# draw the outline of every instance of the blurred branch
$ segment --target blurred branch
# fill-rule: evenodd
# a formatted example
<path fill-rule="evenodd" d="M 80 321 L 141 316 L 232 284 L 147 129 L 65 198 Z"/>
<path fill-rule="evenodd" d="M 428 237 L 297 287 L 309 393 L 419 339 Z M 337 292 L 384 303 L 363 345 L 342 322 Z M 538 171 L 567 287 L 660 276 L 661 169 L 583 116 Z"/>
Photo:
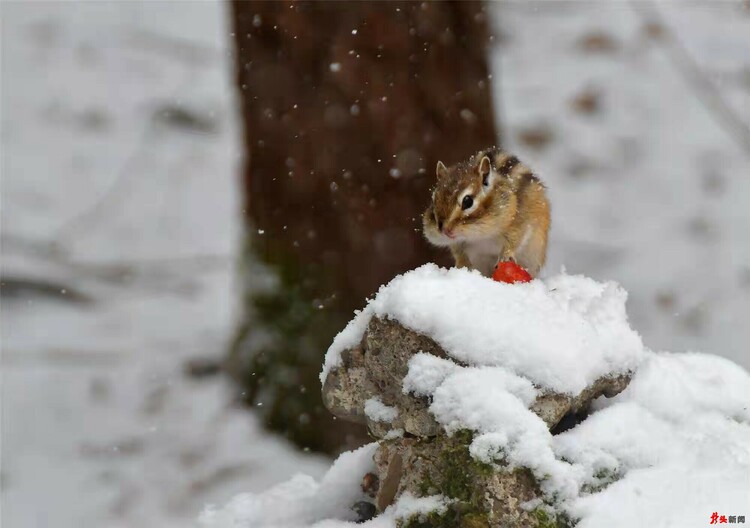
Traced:
<path fill-rule="evenodd" d="M 13 365 L 45 363 L 45 365 L 66 366 L 78 368 L 82 366 L 111 367 L 125 363 L 132 355 L 131 351 L 119 350 L 95 349 L 88 350 L 61 348 L 55 347 L 41 350 L 27 349 L 9 349 L 3 350 L 3 361 L 6 366 Z"/>
<path fill-rule="evenodd" d="M 145 30 L 139 30 L 127 36 L 127 43 L 135 48 L 157 53 L 167 58 L 185 62 L 192 65 L 209 66 L 222 65 L 221 58 L 221 51 L 206 45 L 202 45 L 190 40 Z"/>
<path fill-rule="evenodd" d="M 80 269 L 99 270 L 105 270 L 117 267 L 129 267 L 145 269 L 149 268 L 179 266 L 181 267 L 193 265 L 197 267 L 223 265 L 231 261 L 233 256 L 229 254 L 219 254 L 209 253 L 179 256 L 167 256 L 133 259 L 118 259 L 114 262 L 99 262 L 70 260 L 65 253 L 56 250 L 54 246 L 48 242 L 31 240 L 14 234 L 3 233 L 3 251 L 7 252 L 8 246 L 20 249 L 20 253 L 46 260 L 62 265 Z"/>
<path fill-rule="evenodd" d="M 189 279 L 201 272 L 233 265 L 234 257 L 228 254 L 202 254 L 133 259 L 120 259 L 108 262 L 96 262 L 81 260 L 73 260 L 52 243 L 29 240 L 13 235 L 3 234 L 4 265 L 0 277 L 0 295 L 9 297 L 35 294 L 71 302 L 90 302 L 96 297 L 71 286 L 80 284 L 77 279 L 91 280 L 117 286 L 140 287 L 153 293 L 163 292 L 190 293 Z M 24 255 L 23 259 L 18 262 L 8 258 L 9 252 L 11 257 L 15 254 Z M 29 266 L 29 257 L 36 260 L 41 266 Z"/>
<path fill-rule="evenodd" d="M 50 279 L 8 275 L 4 271 L 0 276 L 0 298 L 15 298 L 33 295 L 45 297 L 68 303 L 83 304 L 90 303 L 92 299 L 87 295 L 70 286 L 69 284 Z"/>
<path fill-rule="evenodd" d="M 719 124 L 738 144 L 746 153 L 750 154 L 750 127 L 743 122 L 700 67 L 696 59 L 692 56 L 674 31 L 670 30 L 663 17 L 653 2 L 646 0 L 630 0 L 630 6 L 643 21 L 645 25 L 660 27 L 660 37 L 679 72 L 683 77 L 689 86 Z"/>
<path fill-rule="evenodd" d="M 118 273 L 127 272 L 148 272 L 169 270 L 171 268 L 179 268 L 180 273 L 185 273 L 214 268 L 224 267 L 232 263 L 234 258 L 230 255 L 205 254 L 201 255 L 189 255 L 181 257 L 170 257 L 129 260 L 118 260 L 114 262 L 107 262 L 97 263 L 93 262 L 73 261 L 67 263 L 72 269 L 101 278 L 106 278 Z"/>

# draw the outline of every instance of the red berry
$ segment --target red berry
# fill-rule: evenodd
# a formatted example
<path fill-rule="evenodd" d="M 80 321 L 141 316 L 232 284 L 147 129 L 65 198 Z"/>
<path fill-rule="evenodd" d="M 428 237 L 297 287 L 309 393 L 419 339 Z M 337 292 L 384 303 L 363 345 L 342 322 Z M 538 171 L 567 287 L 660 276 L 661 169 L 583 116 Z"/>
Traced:
<path fill-rule="evenodd" d="M 500 282 L 510 283 L 521 282 L 528 282 L 532 280 L 532 277 L 525 269 L 514 262 L 506 261 L 498 263 L 498 264 L 492 276 L 493 280 Z"/>

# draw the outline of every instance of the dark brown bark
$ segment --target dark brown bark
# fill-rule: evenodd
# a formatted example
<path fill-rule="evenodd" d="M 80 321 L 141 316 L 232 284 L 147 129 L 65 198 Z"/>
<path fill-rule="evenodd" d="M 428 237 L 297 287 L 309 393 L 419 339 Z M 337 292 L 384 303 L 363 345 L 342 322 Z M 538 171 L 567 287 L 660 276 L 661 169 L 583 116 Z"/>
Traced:
<path fill-rule="evenodd" d="M 323 423 L 329 419 L 320 403 L 317 373 L 328 343 L 376 288 L 394 276 L 430 260 L 448 264 L 447 255 L 431 250 L 421 237 L 421 213 L 427 203 L 437 160 L 450 164 L 496 142 L 486 51 L 488 35 L 486 8 L 481 2 L 234 2 L 232 6 L 237 55 L 237 82 L 241 99 L 247 155 L 244 182 L 247 215 L 252 235 L 247 249 L 274 268 L 283 281 L 277 294 L 247 295 L 247 321 L 240 328 L 231 358 L 234 372 L 248 384 L 250 399 L 263 401 L 269 423 L 305 446 L 330 451 L 340 448 L 345 430 Z M 248 293 L 253 291 L 252 276 L 245 277 Z M 256 335 L 266 336 L 261 347 Z"/>

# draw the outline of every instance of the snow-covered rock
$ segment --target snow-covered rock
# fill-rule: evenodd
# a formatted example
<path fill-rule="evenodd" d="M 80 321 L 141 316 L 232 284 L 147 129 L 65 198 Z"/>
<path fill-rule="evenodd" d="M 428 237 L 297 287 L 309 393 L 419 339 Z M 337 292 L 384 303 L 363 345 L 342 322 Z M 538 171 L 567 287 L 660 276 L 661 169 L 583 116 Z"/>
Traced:
<path fill-rule="evenodd" d="M 569 412 L 585 409 L 590 401 L 602 394 L 613 395 L 624 389 L 631 372 L 643 356 L 643 346 L 638 335 L 628 326 L 624 306 L 627 294 L 613 283 L 601 284 L 586 278 L 564 275 L 545 281 L 511 285 L 490 281 L 476 272 L 426 265 L 393 280 L 379 291 L 377 295 L 335 340 L 327 354 L 323 375 L 323 399 L 328 409 L 339 418 L 367 424 L 372 434 L 381 439 L 392 429 L 402 429 L 407 433 L 421 437 L 433 436 L 443 431 L 427 407 L 436 380 L 424 380 L 425 376 L 446 376 L 462 365 L 480 368 L 491 384 L 508 377 L 528 387 L 528 406 L 552 428 Z M 390 420 L 372 419 L 365 406 L 375 398 L 396 411 Z"/>
<path fill-rule="evenodd" d="M 645 349 L 637 333 L 629 326 L 625 309 L 626 293 L 614 283 L 602 284 L 587 278 L 564 275 L 525 284 L 498 284 L 467 270 L 443 270 L 429 264 L 397 278 L 383 288 L 335 340 L 329 350 L 322 375 L 326 404 L 340 417 L 367 425 L 380 442 L 339 459 L 320 484 L 302 477 L 262 494 L 243 498 L 204 515 L 204 527 L 221 528 L 238 523 L 260 527 L 347 527 L 356 517 L 350 506 L 372 498 L 358 485 L 366 472 L 378 474 L 374 503 L 380 513 L 361 526 L 393 528 L 419 519 L 423 526 L 533 526 L 635 527 L 650 519 L 665 526 L 705 526 L 715 510 L 724 515 L 745 515 L 750 491 L 750 374 L 728 360 L 709 355 L 655 353 Z M 554 427 L 565 412 L 586 411 L 563 432 Z M 281 512 L 280 503 L 300 505 Z"/>
<path fill-rule="evenodd" d="M 442 269 L 432 263 L 397 277 L 381 288 L 377 294 L 335 339 L 327 353 L 321 377 L 323 383 L 332 367 L 341 365 L 343 352 L 359 345 L 372 317 L 399 321 L 404 327 L 431 338 L 454 360 L 469 365 L 501 366 L 529 380 L 540 387 L 571 394 L 578 393 L 604 375 L 625 373 L 635 368 L 643 356 L 644 348 L 639 335 L 629 326 L 625 310 L 626 292 L 614 283 L 600 283 L 582 276 L 562 275 L 523 284 L 508 284 L 491 281 L 476 272 L 463 269 Z"/>
<path fill-rule="evenodd" d="M 398 322 L 374 317 L 369 323 L 360 345 L 341 353 L 344 359 L 341 366 L 330 369 L 323 386 L 323 399 L 329 411 L 340 418 L 357 423 L 366 423 L 371 434 L 377 438 L 383 438 L 393 430 L 401 430 L 416 437 L 430 437 L 444 432 L 444 428 L 434 420 L 434 410 L 430 409 L 428 399 L 445 378 L 466 366 L 449 359 L 448 354 L 430 338 L 408 329 Z M 472 383 L 485 377 L 490 385 L 500 387 L 502 379 L 510 379 L 512 383 L 527 390 L 526 405 L 546 423 L 549 428 L 555 427 L 567 414 L 584 411 L 592 400 L 603 394 L 612 396 L 623 390 L 629 380 L 629 373 L 602 376 L 578 393 L 570 394 L 537 387 L 528 380 L 511 373 L 502 367 L 477 365 L 467 373 Z"/>

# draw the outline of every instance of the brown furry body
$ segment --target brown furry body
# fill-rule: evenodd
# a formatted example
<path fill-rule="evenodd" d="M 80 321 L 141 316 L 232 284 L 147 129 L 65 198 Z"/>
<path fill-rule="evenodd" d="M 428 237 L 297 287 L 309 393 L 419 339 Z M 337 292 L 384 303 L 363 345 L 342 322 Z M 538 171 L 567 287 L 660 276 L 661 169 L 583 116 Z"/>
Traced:
<path fill-rule="evenodd" d="M 477 269 L 486 276 L 490 276 L 499 261 L 513 260 L 522 266 L 533 276 L 537 276 L 545 261 L 550 218 L 550 209 L 544 186 L 532 172 L 514 156 L 493 148 L 480 152 L 467 161 L 448 168 L 439 162 L 437 169 L 437 182 L 432 195 L 432 202 L 423 214 L 423 230 L 428 241 L 437 246 L 449 247 L 454 257 L 456 266 Z"/>

